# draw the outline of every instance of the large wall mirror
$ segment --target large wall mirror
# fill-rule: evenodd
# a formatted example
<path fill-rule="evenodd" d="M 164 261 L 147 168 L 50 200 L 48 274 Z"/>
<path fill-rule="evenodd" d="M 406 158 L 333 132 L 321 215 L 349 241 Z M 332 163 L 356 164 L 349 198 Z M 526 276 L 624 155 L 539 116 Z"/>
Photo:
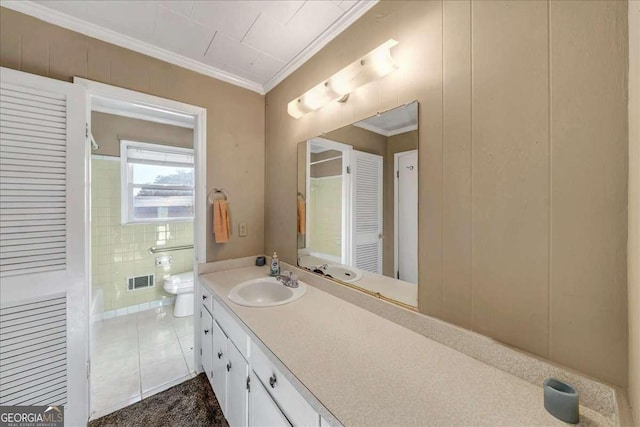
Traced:
<path fill-rule="evenodd" d="M 298 247 L 298 266 L 374 295 L 413 308 L 417 307 L 418 251 L 418 103 L 415 101 L 300 143 L 298 147 L 298 218 L 297 225 Z"/>

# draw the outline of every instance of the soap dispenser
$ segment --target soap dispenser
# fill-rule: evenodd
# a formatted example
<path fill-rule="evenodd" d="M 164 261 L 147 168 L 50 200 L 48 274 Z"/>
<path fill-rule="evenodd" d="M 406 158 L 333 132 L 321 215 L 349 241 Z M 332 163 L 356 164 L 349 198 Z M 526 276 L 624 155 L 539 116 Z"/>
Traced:
<path fill-rule="evenodd" d="M 278 256 L 276 252 L 274 251 L 271 262 L 270 267 L 270 275 L 273 276 L 278 276 L 280 273 L 280 266 Z"/>

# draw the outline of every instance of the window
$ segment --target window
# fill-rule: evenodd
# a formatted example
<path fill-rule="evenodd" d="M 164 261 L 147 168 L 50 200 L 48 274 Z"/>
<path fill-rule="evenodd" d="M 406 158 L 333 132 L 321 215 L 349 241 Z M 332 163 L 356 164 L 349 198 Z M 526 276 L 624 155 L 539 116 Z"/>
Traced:
<path fill-rule="evenodd" d="M 193 220 L 194 212 L 194 158 L 192 149 L 122 140 L 121 145 L 122 199 L 122 223 L 143 222 L 163 222 Z"/>

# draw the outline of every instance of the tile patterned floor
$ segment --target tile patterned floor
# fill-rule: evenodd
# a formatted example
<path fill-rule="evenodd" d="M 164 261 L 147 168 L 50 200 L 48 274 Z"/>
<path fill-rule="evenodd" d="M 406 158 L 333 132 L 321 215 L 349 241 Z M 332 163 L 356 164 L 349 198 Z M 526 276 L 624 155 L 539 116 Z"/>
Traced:
<path fill-rule="evenodd" d="M 91 419 L 95 419 L 160 392 L 195 376 L 194 369 L 194 345 L 193 316 L 179 318 L 173 317 L 173 306 L 166 306 L 98 322 L 93 329 L 91 380 Z"/>

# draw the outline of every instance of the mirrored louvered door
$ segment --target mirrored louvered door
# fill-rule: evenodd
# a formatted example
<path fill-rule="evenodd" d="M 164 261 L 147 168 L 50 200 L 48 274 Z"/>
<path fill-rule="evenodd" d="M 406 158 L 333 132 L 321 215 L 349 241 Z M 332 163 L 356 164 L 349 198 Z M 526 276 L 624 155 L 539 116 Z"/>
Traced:
<path fill-rule="evenodd" d="M 78 86 L 1 67 L 0 75 L 0 405 L 64 404 L 67 425 L 82 425 L 87 421 L 87 288 L 85 258 L 87 239 L 87 209 L 85 160 L 87 147 L 85 142 L 86 102 L 84 90 Z"/>
<path fill-rule="evenodd" d="M 351 260 L 351 265 L 362 270 L 382 275 L 382 251 L 383 213 L 382 206 L 383 184 L 383 160 L 381 156 L 354 150 L 352 154 L 352 175 L 351 184 L 352 188 L 351 195 L 352 204 L 351 219 L 351 232 L 352 238 L 351 249 L 352 253 Z"/>

